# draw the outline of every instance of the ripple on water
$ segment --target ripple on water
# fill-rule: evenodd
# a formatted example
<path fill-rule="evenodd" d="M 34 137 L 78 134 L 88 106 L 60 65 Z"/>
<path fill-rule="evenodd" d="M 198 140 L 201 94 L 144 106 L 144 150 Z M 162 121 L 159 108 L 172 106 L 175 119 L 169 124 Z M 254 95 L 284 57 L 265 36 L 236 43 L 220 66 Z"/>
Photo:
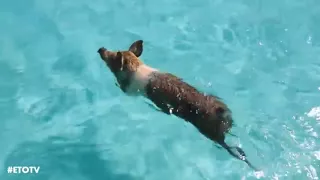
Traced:
<path fill-rule="evenodd" d="M 8 103 L 10 101 L 14 100 L 18 92 L 20 83 L 21 76 L 22 74 L 15 69 L 16 68 L 10 66 L 8 63 L 1 61 L 0 62 L 0 87 L 1 91 L 0 96 L 0 102 L 4 103 Z"/>

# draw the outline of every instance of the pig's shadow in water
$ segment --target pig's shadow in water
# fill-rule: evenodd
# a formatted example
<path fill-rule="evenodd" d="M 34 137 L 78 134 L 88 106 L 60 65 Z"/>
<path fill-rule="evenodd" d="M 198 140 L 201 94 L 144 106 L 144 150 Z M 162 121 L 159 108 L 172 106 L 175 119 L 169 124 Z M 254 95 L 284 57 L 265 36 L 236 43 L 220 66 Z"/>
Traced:
<path fill-rule="evenodd" d="M 58 137 L 52 137 L 42 142 L 27 142 L 20 145 L 8 155 L 4 163 L 4 169 L 8 166 L 17 165 L 15 166 L 21 165 L 40 166 L 41 168 L 39 174 L 10 174 L 4 173 L 0 175 L 0 179 L 9 180 L 13 179 L 26 180 L 26 179 L 41 180 L 51 179 L 55 177 L 59 179 L 84 179 L 82 178 L 93 180 L 136 180 L 137 178 L 127 174 L 120 174 L 113 171 L 113 167 L 114 163 L 110 160 L 101 159 L 101 153 L 98 152 L 96 145 L 86 145 L 76 142 L 71 142 L 65 139 Z"/>

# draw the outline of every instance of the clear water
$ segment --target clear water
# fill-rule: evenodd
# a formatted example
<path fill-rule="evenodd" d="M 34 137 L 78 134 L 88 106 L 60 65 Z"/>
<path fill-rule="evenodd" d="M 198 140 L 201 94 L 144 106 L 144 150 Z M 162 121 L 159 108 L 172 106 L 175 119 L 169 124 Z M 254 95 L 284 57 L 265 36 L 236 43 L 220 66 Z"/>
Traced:
<path fill-rule="evenodd" d="M 320 15 L 320 2 L 316 0 L 261 0 L 253 1 L 201 0 L 167 0 L 157 1 L 135 0 L 77 0 L 0 0 L 0 142 L 0 180 L 7 180 L 153 180 L 244 179 L 319 179 L 320 173 Z M 154 67 L 177 74 L 201 90 L 213 93 L 223 98 L 233 111 L 236 124 L 232 132 L 239 137 L 228 137 L 228 143 L 239 145 L 244 149 L 252 163 L 264 171 L 264 176 L 257 175 L 244 163 L 231 157 L 223 150 L 218 149 L 201 135 L 190 125 L 177 118 L 167 116 L 152 110 L 142 100 L 125 96 L 114 84 L 114 78 L 97 55 L 97 49 L 102 46 L 111 49 L 126 49 L 136 39 L 143 39 L 145 43 L 142 59 Z M 28 165 L 41 166 L 40 174 L 7 174 L 6 168 L 11 165 Z"/>

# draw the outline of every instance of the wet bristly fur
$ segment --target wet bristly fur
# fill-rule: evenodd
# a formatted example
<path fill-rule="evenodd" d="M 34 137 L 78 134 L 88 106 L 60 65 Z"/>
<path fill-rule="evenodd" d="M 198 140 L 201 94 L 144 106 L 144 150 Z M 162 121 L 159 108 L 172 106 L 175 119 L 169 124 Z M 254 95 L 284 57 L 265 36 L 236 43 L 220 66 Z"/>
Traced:
<path fill-rule="evenodd" d="M 186 83 L 181 79 L 169 73 L 159 73 L 155 72 L 150 79 L 146 87 L 146 93 L 148 98 L 158 107 L 164 112 L 168 114 L 173 114 L 191 123 L 204 135 L 212 140 L 217 141 L 224 138 L 224 134 L 229 131 L 232 125 L 231 113 L 227 106 L 222 102 L 214 96 L 210 95 L 206 95 L 198 91 L 197 89 Z"/>
<path fill-rule="evenodd" d="M 201 92 L 180 78 L 170 73 L 162 72 L 143 63 L 139 58 L 141 56 L 143 49 L 143 40 L 138 40 L 131 45 L 127 51 L 110 51 L 102 47 L 98 51 L 98 52 L 116 78 L 118 85 L 122 91 L 128 95 L 141 95 L 151 100 L 156 107 L 161 111 L 167 114 L 172 114 L 192 124 L 206 137 L 219 144 L 229 152 L 233 156 L 246 162 L 251 167 L 255 169 L 245 158 L 246 156 L 242 149 L 238 147 L 230 147 L 225 142 L 225 135 L 229 132 L 233 125 L 233 121 L 230 109 L 220 99 L 215 96 Z"/>

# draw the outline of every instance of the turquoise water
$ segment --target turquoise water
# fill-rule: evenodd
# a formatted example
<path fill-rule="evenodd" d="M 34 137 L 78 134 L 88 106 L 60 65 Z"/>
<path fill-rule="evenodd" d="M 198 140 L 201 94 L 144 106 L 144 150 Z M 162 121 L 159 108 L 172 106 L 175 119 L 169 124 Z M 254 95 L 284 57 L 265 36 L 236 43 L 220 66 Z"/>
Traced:
<path fill-rule="evenodd" d="M 136 0 L 129 1 L 119 0 L 45 0 L 1 0 L 0 5 L 0 141 L 0 180 L 163 180 L 188 180 L 217 179 L 221 180 L 266 179 L 319 179 L 320 170 L 320 2 L 316 0 L 259 0 L 255 1 L 197 0 L 170 0 L 156 1 Z M 236 125 L 232 131 L 238 137 L 228 137 L 228 143 L 242 146 L 252 163 L 264 171 L 264 176 L 255 173 L 244 163 L 233 158 L 226 152 L 215 147 L 190 125 L 175 117 L 170 117 L 150 109 L 141 98 L 126 97 L 114 84 L 114 78 L 100 59 L 97 53 L 98 48 L 102 46 L 111 49 L 126 49 L 136 39 L 144 39 L 144 52 L 141 58 L 151 66 L 174 73 L 200 89 L 220 96 L 232 108 Z M 39 174 L 7 174 L 7 166 L 32 165 L 41 167 Z"/>

